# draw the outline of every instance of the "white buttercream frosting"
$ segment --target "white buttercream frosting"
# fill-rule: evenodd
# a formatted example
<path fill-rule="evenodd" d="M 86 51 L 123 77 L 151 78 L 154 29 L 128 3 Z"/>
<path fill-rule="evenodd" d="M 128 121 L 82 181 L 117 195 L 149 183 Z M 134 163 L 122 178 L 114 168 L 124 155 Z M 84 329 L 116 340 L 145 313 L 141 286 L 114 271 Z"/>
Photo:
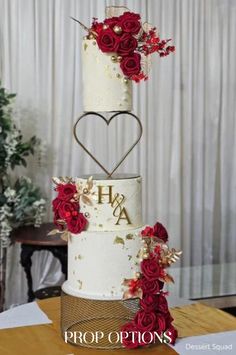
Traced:
<path fill-rule="evenodd" d="M 80 200 L 80 210 L 86 217 L 88 221 L 87 231 L 126 231 L 139 228 L 142 224 L 141 182 L 141 177 L 133 177 L 122 179 L 97 179 L 96 176 L 93 180 L 93 187 L 88 191 L 87 178 L 76 178 L 77 189 L 82 192 L 85 191 L 85 200 L 81 195 Z M 90 203 L 86 203 L 86 199 L 89 199 Z"/>
<path fill-rule="evenodd" d="M 136 272 L 140 271 L 140 262 L 138 253 L 141 247 L 141 239 L 140 234 L 141 228 L 137 229 L 105 232 L 83 232 L 78 235 L 72 235 L 68 241 L 68 280 L 64 283 L 62 288 L 66 293 L 74 296 L 92 299 L 121 299 L 124 292 L 123 280 L 134 278 Z"/>
<path fill-rule="evenodd" d="M 103 53 L 99 48 L 95 39 L 84 39 L 82 42 L 82 51 L 83 95 L 84 111 L 108 112 L 113 111 L 132 111 L 132 81 L 126 79 L 120 67 L 119 62 L 113 62 L 112 58 L 116 54 L 112 53 Z"/>

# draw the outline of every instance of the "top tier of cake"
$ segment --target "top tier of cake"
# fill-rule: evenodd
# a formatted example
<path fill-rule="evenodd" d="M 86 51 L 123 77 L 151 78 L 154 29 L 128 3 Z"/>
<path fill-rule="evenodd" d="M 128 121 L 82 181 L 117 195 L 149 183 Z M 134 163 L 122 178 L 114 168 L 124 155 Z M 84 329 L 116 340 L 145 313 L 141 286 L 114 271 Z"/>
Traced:
<path fill-rule="evenodd" d="M 84 214 L 88 221 L 87 231 L 127 231 L 138 228 L 142 226 L 141 180 L 141 177 L 130 176 L 126 176 L 126 178 L 118 178 L 108 179 L 96 177 L 92 180 L 92 188 L 87 178 L 78 178 L 76 182 L 78 189 L 82 194 L 80 202 L 80 212 Z"/>
<path fill-rule="evenodd" d="M 116 61 L 116 56 L 112 53 L 104 53 L 99 49 L 95 39 L 84 39 L 82 42 L 82 57 L 83 79 L 83 104 L 85 112 L 92 111 L 98 112 L 131 111 L 132 109 L 132 82 L 124 76 L 120 67 L 120 63 Z"/>

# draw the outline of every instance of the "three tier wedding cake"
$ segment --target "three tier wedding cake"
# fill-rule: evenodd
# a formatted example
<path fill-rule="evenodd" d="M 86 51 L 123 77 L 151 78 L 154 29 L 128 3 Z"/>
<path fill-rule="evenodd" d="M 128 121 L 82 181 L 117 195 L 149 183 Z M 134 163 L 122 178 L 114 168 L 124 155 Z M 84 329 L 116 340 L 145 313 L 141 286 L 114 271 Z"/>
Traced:
<path fill-rule="evenodd" d="M 63 177 L 53 179 L 57 196 L 53 201 L 54 221 L 57 228 L 50 234 L 61 233 L 62 238 L 68 239 L 68 278 L 62 286 L 62 333 L 65 341 L 76 345 L 107 349 L 124 347 L 134 348 L 159 342 L 174 343 L 178 333 L 172 324 L 173 319 L 169 311 L 163 283 L 173 281 L 166 268 L 180 257 L 181 253 L 167 246 L 168 234 L 164 226 L 158 222 L 152 227 L 144 225 L 142 218 L 142 179 L 138 174 L 116 175 L 115 171 L 127 156 L 129 151 L 111 173 L 99 163 L 106 175 L 94 175 L 75 178 Z M 139 122 L 141 138 L 142 128 L 140 120 L 132 113 L 132 83 L 147 79 L 148 71 L 148 58 L 150 54 L 157 53 L 161 56 L 165 56 L 174 51 L 174 47 L 168 45 L 169 40 L 160 40 L 154 28 L 146 23 L 141 23 L 140 15 L 131 12 L 124 8 L 107 8 L 107 18 L 100 23 L 95 18 L 90 28 L 83 26 L 88 32 L 82 42 L 83 86 L 84 114 L 77 120 L 74 130 L 76 140 L 93 159 L 98 162 L 78 139 L 76 132 L 78 122 L 88 114 L 101 115 L 97 112 L 115 112 L 114 116 L 128 114 Z"/>

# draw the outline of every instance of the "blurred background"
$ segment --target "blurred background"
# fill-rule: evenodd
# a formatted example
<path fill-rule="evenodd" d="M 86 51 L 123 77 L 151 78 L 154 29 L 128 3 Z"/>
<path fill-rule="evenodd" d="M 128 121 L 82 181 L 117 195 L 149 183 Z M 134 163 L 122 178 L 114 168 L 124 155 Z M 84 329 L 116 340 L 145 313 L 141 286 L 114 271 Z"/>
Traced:
<path fill-rule="evenodd" d="M 12 117 L 26 139 L 36 135 L 42 142 L 34 147 L 35 153 L 27 161 L 27 167 L 17 167 L 12 174 L 19 176 L 23 174 L 28 177 L 39 187 L 46 204 L 45 223 L 52 220 L 51 201 L 53 197 L 52 176 L 75 176 L 97 173 L 101 171 L 76 143 L 72 133 L 74 122 L 83 111 L 82 98 L 82 71 L 80 50 L 82 38 L 85 34 L 82 28 L 69 18 L 73 16 L 89 27 L 94 16 L 103 21 L 107 5 L 126 5 L 131 11 L 140 13 L 143 20 L 156 26 L 162 38 L 172 38 L 176 49 L 176 53 L 164 59 L 156 56 L 153 60 L 149 81 L 133 85 L 134 100 L 133 111 L 141 119 L 144 130 L 142 139 L 118 172 L 139 173 L 143 179 L 143 211 L 144 223 L 153 224 L 160 220 L 169 230 L 170 244 L 184 251 L 179 266 L 188 273 L 179 277 L 179 287 L 172 291 L 186 297 L 214 296 L 214 292 L 236 294 L 235 285 L 236 241 L 236 68 L 235 60 L 236 46 L 236 0 L 137 0 L 133 1 L 55 0 L 0 0 L 0 84 L 9 92 L 17 94 L 12 103 Z M 96 130 L 91 123 L 81 126 L 80 135 L 87 144 L 106 165 L 111 167 L 120 157 L 124 148 L 134 141 L 137 131 L 132 125 L 117 121 L 109 133 L 96 123 Z M 14 243 L 6 248 L 5 267 L 5 308 L 28 301 L 28 287 L 26 276 L 20 263 L 21 243 Z M 64 278 L 59 260 L 48 251 L 37 251 L 32 257 L 33 290 L 52 285 L 60 285 Z"/>

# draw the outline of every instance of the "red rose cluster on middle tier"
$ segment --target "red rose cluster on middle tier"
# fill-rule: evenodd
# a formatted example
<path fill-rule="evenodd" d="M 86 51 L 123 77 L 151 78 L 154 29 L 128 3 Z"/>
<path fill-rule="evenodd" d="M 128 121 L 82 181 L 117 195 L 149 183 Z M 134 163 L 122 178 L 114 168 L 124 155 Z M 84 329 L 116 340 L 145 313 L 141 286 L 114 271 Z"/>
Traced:
<path fill-rule="evenodd" d="M 80 206 L 78 200 L 74 197 L 78 194 L 75 183 L 61 183 L 56 185 L 56 191 L 58 192 L 58 196 L 52 201 L 53 210 L 54 214 L 54 223 L 58 229 L 58 233 L 60 231 L 62 232 L 66 230 L 72 233 L 77 234 L 81 233 L 86 227 L 87 223 L 87 219 L 85 218 L 84 214 L 79 212 L 80 210 Z"/>
<path fill-rule="evenodd" d="M 137 82 L 143 79 L 145 80 L 148 78 L 142 58 L 156 52 L 162 57 L 166 56 L 175 51 L 175 47 L 167 45 L 170 39 L 165 40 L 161 40 L 156 33 L 156 28 L 148 26 L 143 26 L 140 20 L 140 15 L 128 11 L 119 16 L 105 19 L 104 22 L 99 22 L 95 18 L 91 27 L 89 36 L 94 36 L 101 51 L 105 53 L 112 53 L 117 55 L 112 57 L 113 60 L 120 62 L 120 66 L 123 73 L 126 77 Z"/>

